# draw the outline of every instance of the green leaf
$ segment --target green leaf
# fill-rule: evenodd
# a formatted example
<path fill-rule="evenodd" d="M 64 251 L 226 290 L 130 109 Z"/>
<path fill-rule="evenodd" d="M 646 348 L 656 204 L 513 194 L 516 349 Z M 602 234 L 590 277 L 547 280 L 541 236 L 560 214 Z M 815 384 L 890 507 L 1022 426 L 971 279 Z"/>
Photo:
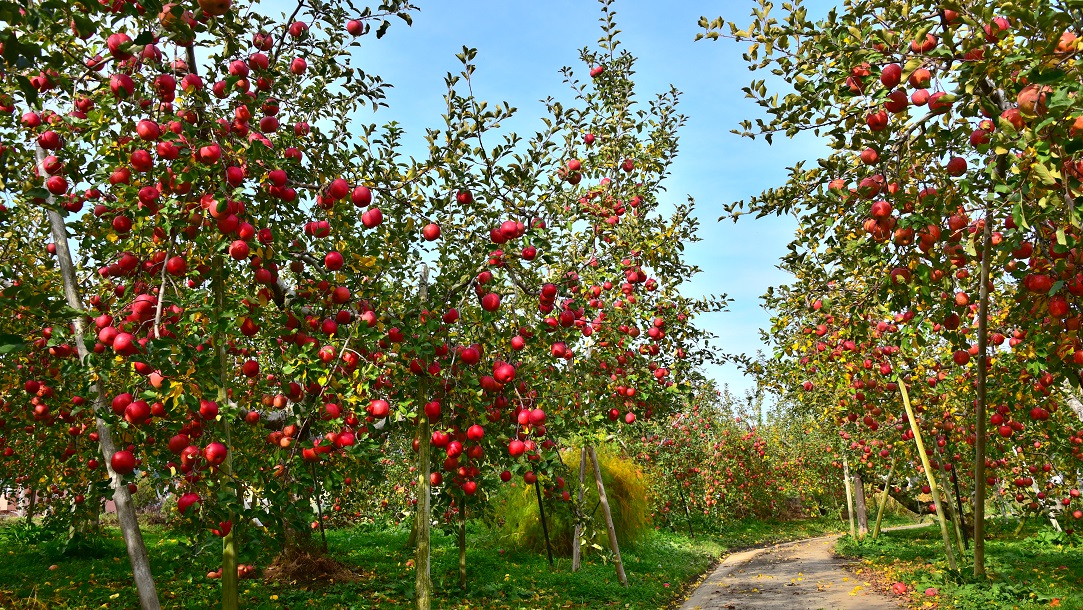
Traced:
<path fill-rule="evenodd" d="M 1035 162 L 1032 166 L 1034 173 L 1038 178 L 1043 186 L 1054 186 L 1058 180 L 1054 177 L 1053 172 L 1042 163 Z"/>
<path fill-rule="evenodd" d="M 0 334 L 0 354 L 6 354 L 21 350 L 26 347 L 26 344 L 21 337 L 9 334 Z"/>

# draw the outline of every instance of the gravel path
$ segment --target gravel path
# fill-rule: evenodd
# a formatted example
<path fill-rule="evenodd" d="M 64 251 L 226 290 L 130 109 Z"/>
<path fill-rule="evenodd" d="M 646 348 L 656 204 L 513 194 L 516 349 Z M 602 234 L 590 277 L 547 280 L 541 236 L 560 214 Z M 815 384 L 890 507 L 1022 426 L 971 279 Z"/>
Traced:
<path fill-rule="evenodd" d="M 871 589 L 868 582 L 844 568 L 847 562 L 834 554 L 833 549 L 839 535 L 810 539 L 736 553 L 728 556 L 692 594 L 680 610 L 824 610 L 847 609 L 874 610 L 897 610 L 903 606 L 902 599 L 894 599 Z"/>

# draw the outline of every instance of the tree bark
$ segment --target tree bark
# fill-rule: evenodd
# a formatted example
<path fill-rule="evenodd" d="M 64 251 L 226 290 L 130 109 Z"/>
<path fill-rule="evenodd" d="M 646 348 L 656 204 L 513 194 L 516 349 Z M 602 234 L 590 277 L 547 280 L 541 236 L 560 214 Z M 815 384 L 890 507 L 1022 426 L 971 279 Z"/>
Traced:
<path fill-rule="evenodd" d="M 897 374 L 896 379 L 899 386 L 910 425 L 928 483 L 932 494 L 941 531 L 948 564 L 953 571 L 958 569 L 950 538 L 949 532 L 944 515 L 944 511 L 935 476 L 933 475 L 926 449 L 922 440 L 921 432 L 911 405 L 904 380 Z"/>
<path fill-rule="evenodd" d="M 691 521 L 690 511 L 688 505 L 687 499 L 683 491 L 683 482 L 678 480 L 677 483 L 678 492 L 682 501 L 686 517 L 690 539 L 695 537 Z"/>
<path fill-rule="evenodd" d="M 464 498 L 458 535 L 459 557 L 459 565 L 460 587 L 465 591 L 467 580 L 467 558 L 466 535 L 466 517 L 467 519 L 465 496 Z"/>
<path fill-rule="evenodd" d="M 987 434 L 986 430 L 987 396 L 987 364 L 989 287 L 992 229 L 992 220 L 987 212 L 985 220 L 982 241 L 978 319 L 977 396 L 975 411 L 976 426 L 975 435 L 975 470 L 974 541 L 974 560 L 973 573 L 975 577 L 985 576 L 985 565 L 984 561 L 985 543 L 984 525 L 985 515 L 986 480 L 985 467 Z M 1003 156 L 997 159 L 998 174 L 1003 177 L 1006 170 Z"/>
<path fill-rule="evenodd" d="M 606 523 L 608 536 L 611 547 L 614 554 L 616 571 L 620 582 L 623 586 L 627 586 L 628 582 L 622 561 L 614 525 L 610 508 L 606 494 L 599 464 L 594 447 L 588 446 L 588 450 L 594 470 L 596 484 L 598 489 L 600 503 L 602 507 Z"/>
<path fill-rule="evenodd" d="M 855 539 L 857 536 L 856 531 L 854 509 L 854 503 L 851 479 L 847 455 L 843 449 L 844 482 L 847 504 L 847 511 L 849 524 L 850 536 Z"/>
<path fill-rule="evenodd" d="M 120 526 L 132 568 L 141 608 L 145 610 L 161 610 L 150 566 L 149 558 L 137 519 L 130 493 L 121 476 L 112 469 L 111 458 L 116 451 L 111 430 L 100 414 L 107 409 L 104 385 L 99 377 L 94 383 L 94 409 L 96 427 L 99 437 L 99 445 L 114 493 L 113 498 Z M 60 265 L 66 301 L 72 309 L 83 311 L 83 304 L 78 289 L 78 284 L 63 217 L 53 209 L 55 202 L 51 194 L 47 199 L 49 207 L 47 214 L 58 261 Z M 85 342 L 85 319 L 80 315 L 73 320 L 75 345 L 81 362 L 86 363 L 89 354 Z M 39 171 L 42 176 L 46 175 L 44 168 L 45 152 L 39 145 L 36 150 L 36 158 Z"/>
<path fill-rule="evenodd" d="M 868 522 L 866 500 L 863 481 L 860 473 L 854 472 L 852 479 L 854 492 L 858 534 L 859 539 L 863 539 L 868 533 Z"/>
<path fill-rule="evenodd" d="M 33 523 L 33 517 L 35 512 L 37 500 L 37 494 L 36 490 L 32 486 L 29 490 L 29 498 L 25 518 L 26 516 L 26 524 L 29 528 Z"/>
<path fill-rule="evenodd" d="M 579 479 L 578 498 L 575 510 L 577 519 L 574 528 L 572 547 L 572 571 L 575 572 L 579 570 L 581 566 L 581 548 L 582 526 L 581 522 L 582 515 L 579 514 L 579 509 L 583 505 L 584 495 L 585 475 L 587 455 L 586 446 L 581 449 L 579 472 Z"/>

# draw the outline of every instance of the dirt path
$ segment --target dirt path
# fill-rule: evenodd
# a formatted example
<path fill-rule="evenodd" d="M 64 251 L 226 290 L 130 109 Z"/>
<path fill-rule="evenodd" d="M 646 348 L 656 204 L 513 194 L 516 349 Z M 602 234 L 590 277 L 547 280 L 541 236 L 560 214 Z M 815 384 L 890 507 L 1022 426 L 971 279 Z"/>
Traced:
<path fill-rule="evenodd" d="M 824 610 L 847 609 L 874 610 L 897 610 L 902 607 L 901 601 L 871 590 L 868 582 L 844 568 L 846 561 L 833 553 L 838 534 L 741 552 L 728 556 L 692 594 L 680 610 L 742 610 L 751 609 L 774 610 Z"/>

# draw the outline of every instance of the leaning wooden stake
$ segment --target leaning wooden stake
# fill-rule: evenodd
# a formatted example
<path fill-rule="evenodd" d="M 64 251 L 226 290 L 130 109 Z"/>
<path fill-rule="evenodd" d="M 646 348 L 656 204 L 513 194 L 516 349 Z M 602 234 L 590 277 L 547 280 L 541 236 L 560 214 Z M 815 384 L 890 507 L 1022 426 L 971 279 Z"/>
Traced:
<path fill-rule="evenodd" d="M 596 484 L 598 489 L 600 505 L 602 506 L 607 528 L 608 537 L 613 552 L 617 575 L 620 582 L 624 587 L 628 585 L 627 577 L 624 568 L 621 557 L 614 524 L 603 482 L 599 463 L 593 446 L 587 447 L 594 471 Z"/>
<path fill-rule="evenodd" d="M 928 456 L 922 439 L 921 432 L 911 405 L 904 381 L 897 375 L 896 380 L 901 392 L 903 402 L 927 480 L 932 494 L 941 531 L 946 555 L 949 567 L 953 570 L 958 570 L 952 545 L 949 530 L 945 519 L 944 512 L 935 476 L 933 474 Z"/>
<path fill-rule="evenodd" d="M 853 494 L 851 486 L 851 480 L 848 459 L 844 450 L 843 455 L 844 477 L 844 482 L 847 504 L 847 510 L 849 522 L 850 537 L 856 539 L 857 536 L 855 523 Z"/>
<path fill-rule="evenodd" d="M 554 563 L 552 548 L 549 535 L 539 482 L 535 479 L 534 486 L 536 494 L 543 533 L 546 545 L 547 554 L 550 567 L 553 567 Z"/>
<path fill-rule="evenodd" d="M 884 484 L 884 488 L 881 494 L 874 527 L 871 538 L 876 539 L 879 535 L 881 527 L 882 518 L 884 514 L 886 504 L 889 497 L 889 493 L 891 481 L 894 474 L 897 462 L 893 457 L 890 467 L 889 472 Z"/>
<path fill-rule="evenodd" d="M 141 608 L 145 610 L 159 610 L 160 606 L 144 541 L 140 530 L 130 492 L 120 476 L 111 468 L 111 459 L 116 450 L 111 431 L 99 414 L 110 408 L 106 402 L 104 385 L 99 377 L 94 383 L 94 410 L 96 427 L 99 438 L 99 445 L 114 493 L 113 500 L 132 568 Z M 54 208 L 55 204 L 54 197 L 50 194 L 47 199 L 49 223 L 61 271 L 66 301 L 71 308 L 79 311 L 83 311 L 83 303 L 78 291 L 78 282 L 69 246 L 64 219 Z M 75 345 L 81 362 L 86 363 L 88 352 L 84 341 L 85 319 L 80 315 L 73 320 Z M 40 175 L 46 176 L 44 168 L 45 151 L 39 145 L 36 150 L 36 159 Z"/>
<path fill-rule="evenodd" d="M 421 408 L 425 401 L 423 386 L 419 384 L 417 401 L 418 411 L 418 484 L 416 517 L 417 543 L 415 557 L 416 580 L 415 584 L 416 604 L 417 610 L 430 610 L 433 586 L 430 572 L 431 564 L 430 534 L 431 528 L 430 433 L 428 419 Z M 422 263 L 419 282 L 419 304 L 423 309 L 427 300 L 428 280 L 428 266 Z"/>
<path fill-rule="evenodd" d="M 960 514 L 956 511 L 950 495 L 944 503 L 948 511 L 949 516 L 952 522 L 954 530 L 956 551 L 962 556 L 965 550 L 963 540 L 963 528 Z M 941 473 L 938 479 L 944 482 L 943 489 L 948 490 L 948 486 L 944 480 L 945 475 L 941 466 L 937 471 Z"/>
<path fill-rule="evenodd" d="M 949 477 L 953 485 L 957 511 L 961 525 L 961 530 L 965 549 L 969 550 L 969 536 L 965 521 L 965 513 L 963 507 L 957 473 L 957 467 L 953 465 L 950 472 Z M 950 436 L 945 436 L 947 454 L 952 452 Z"/>
<path fill-rule="evenodd" d="M 575 572 L 579 570 L 581 566 L 581 547 L 582 525 L 580 521 L 579 508 L 583 505 L 586 463 L 587 457 L 587 452 L 585 446 L 581 450 L 579 472 L 578 500 L 576 506 L 577 519 L 574 528 L 572 547 L 572 571 Z"/>
<path fill-rule="evenodd" d="M 1020 518 L 1017 528 L 1013 531 L 1013 537 L 1018 538 L 1022 532 L 1025 527 L 1029 514 L 1023 513 Z"/>

